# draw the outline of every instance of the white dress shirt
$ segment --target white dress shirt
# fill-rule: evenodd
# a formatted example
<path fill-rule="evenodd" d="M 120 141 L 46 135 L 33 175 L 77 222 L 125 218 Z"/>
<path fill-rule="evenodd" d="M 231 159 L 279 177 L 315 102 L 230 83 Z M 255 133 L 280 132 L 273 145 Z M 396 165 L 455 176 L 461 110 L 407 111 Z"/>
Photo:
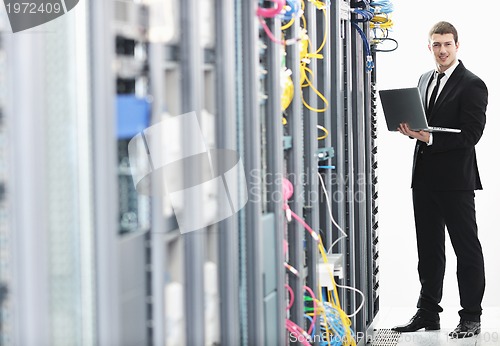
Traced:
<path fill-rule="evenodd" d="M 437 93 L 436 100 L 443 89 L 447 81 L 458 65 L 459 63 L 458 58 L 453 65 L 444 72 L 445 74 L 446 75 L 442 77 L 440 81 L 440 85 Z M 433 78 L 427 92 L 427 99 L 426 101 L 428 106 L 432 92 L 437 82 L 437 75 L 440 73 L 437 71 L 435 71 Z M 433 134 L 429 132 L 430 138 L 429 136 L 429 141 L 427 144 L 428 146 L 432 145 L 433 141 Z"/>

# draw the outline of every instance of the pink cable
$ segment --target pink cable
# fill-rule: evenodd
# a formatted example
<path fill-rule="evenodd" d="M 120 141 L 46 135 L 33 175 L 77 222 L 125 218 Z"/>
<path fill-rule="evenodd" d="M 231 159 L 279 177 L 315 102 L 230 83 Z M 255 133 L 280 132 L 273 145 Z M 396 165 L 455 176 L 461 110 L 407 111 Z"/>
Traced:
<path fill-rule="evenodd" d="M 286 287 L 288 291 L 290 296 L 290 300 L 289 304 L 286 309 L 288 311 L 290 309 L 294 302 L 294 293 L 292 288 L 287 284 L 285 284 L 285 288 Z"/>
<path fill-rule="evenodd" d="M 271 18 L 275 17 L 280 14 L 283 8 L 286 4 L 286 0 L 270 0 L 273 1 L 276 5 L 276 7 L 272 8 L 266 8 L 258 7 L 257 11 L 257 15 L 263 17 L 267 18 Z"/>
<path fill-rule="evenodd" d="M 308 330 L 308 334 L 311 334 L 314 327 L 314 325 L 316 321 L 316 311 L 317 307 L 316 303 L 316 299 L 315 295 L 313 291 L 310 287 L 304 285 L 304 289 L 308 292 L 311 297 L 313 301 L 313 308 L 314 313 L 311 324 Z"/>
<path fill-rule="evenodd" d="M 319 239 L 317 233 L 302 219 L 292 211 L 290 209 L 291 214 L 303 227 L 307 229 L 315 241 L 319 242 Z"/>
<path fill-rule="evenodd" d="M 259 21 L 263 28 L 270 40 L 277 44 L 286 45 L 286 42 L 282 40 L 277 39 L 273 34 L 269 28 L 265 21 L 262 17 L 259 17 Z"/>
<path fill-rule="evenodd" d="M 305 228 L 306 228 L 314 239 L 319 243 L 319 238 L 317 234 L 307 223 L 291 210 L 287 202 L 293 195 L 294 190 L 293 185 L 288 179 L 284 178 L 283 181 L 283 185 L 284 209 Z M 310 295 L 313 301 L 313 305 L 314 313 L 311 324 L 307 333 L 307 334 L 311 334 L 315 324 L 316 320 L 316 310 L 317 308 L 315 295 L 312 289 L 305 285 L 304 288 Z M 296 324 L 291 321 L 287 320 L 288 321 L 301 330 L 301 334 L 305 335 L 303 334 L 306 332 L 299 328 Z M 307 342 L 302 345 L 310 344 Z"/>
<path fill-rule="evenodd" d="M 283 196 L 285 201 L 288 201 L 292 196 L 294 192 L 293 184 L 288 179 L 284 178 L 282 183 L 283 187 Z"/>
<path fill-rule="evenodd" d="M 283 181 L 283 190 L 284 204 L 283 208 L 295 219 L 305 228 L 306 228 L 316 242 L 319 242 L 319 238 L 316 232 L 302 219 L 296 214 L 292 211 L 287 203 L 288 200 L 292 197 L 294 189 L 293 190 L 293 185 L 288 179 L 284 178 Z"/>
<path fill-rule="evenodd" d="M 302 345 L 307 346 L 311 346 L 311 344 L 306 340 L 310 339 L 310 335 L 309 335 L 297 325 L 293 322 L 287 318 L 286 323 L 286 327 L 290 332 L 292 335 L 296 336 L 297 339 Z M 301 334 L 303 337 L 302 339 L 300 336 Z"/>

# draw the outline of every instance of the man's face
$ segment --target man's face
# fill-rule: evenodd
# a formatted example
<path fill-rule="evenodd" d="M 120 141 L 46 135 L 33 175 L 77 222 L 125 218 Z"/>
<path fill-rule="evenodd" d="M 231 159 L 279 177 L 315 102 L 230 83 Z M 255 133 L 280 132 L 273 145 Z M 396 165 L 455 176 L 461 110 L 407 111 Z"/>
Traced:
<path fill-rule="evenodd" d="M 431 38 L 428 46 L 430 51 L 433 52 L 436 63 L 440 72 L 446 71 L 450 66 L 454 64 L 457 58 L 457 52 L 459 47 L 459 43 L 454 41 L 453 34 L 433 34 Z"/>

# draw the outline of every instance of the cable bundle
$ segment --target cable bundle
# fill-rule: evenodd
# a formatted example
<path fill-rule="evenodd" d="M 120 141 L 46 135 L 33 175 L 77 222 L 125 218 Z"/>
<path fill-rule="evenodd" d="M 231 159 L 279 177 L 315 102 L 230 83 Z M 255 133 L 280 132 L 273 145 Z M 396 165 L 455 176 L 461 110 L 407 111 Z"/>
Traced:
<path fill-rule="evenodd" d="M 359 1 L 354 4 L 354 6 L 351 10 L 353 13 L 357 15 L 357 18 L 354 18 L 350 21 L 355 22 L 369 22 L 373 17 L 373 13 L 370 8 L 370 4 L 366 1 Z"/>
<path fill-rule="evenodd" d="M 301 37 L 284 40 L 276 37 L 274 35 L 268 26 L 265 20 L 266 18 L 269 19 L 277 18 L 290 21 L 282 27 L 282 31 L 288 29 L 294 22 L 296 17 L 300 15 L 301 13 L 300 7 L 298 1 L 300 0 L 269 0 L 276 4 L 276 7 L 268 8 L 258 7 L 256 13 L 258 17 L 260 23 L 270 40 L 276 43 L 284 45 L 290 45 L 295 44 L 301 40 Z"/>
<path fill-rule="evenodd" d="M 312 58 L 313 59 L 323 59 L 321 52 L 326 45 L 328 32 L 327 29 L 329 25 L 325 24 L 325 31 L 323 34 L 323 39 L 318 49 L 314 52 L 310 52 L 311 43 L 308 36 L 306 34 L 300 42 L 301 46 L 300 53 L 300 82 L 302 89 L 309 88 L 324 102 L 324 108 L 315 108 L 309 105 L 305 98 L 302 92 L 302 101 L 304 106 L 310 110 L 318 113 L 327 111 L 329 103 L 325 96 L 314 86 L 313 81 L 314 76 L 312 71 L 308 66 Z M 326 3 L 314 0 L 309 0 L 317 9 L 322 11 L 325 23 L 328 23 L 328 15 L 326 10 L 328 6 Z M 301 20 L 303 26 L 303 30 L 307 33 L 307 22 L 304 15 L 302 15 Z M 302 1 L 302 9 L 304 9 L 305 5 L 304 1 Z"/>
<path fill-rule="evenodd" d="M 309 293 L 310 297 L 306 297 L 305 301 L 313 301 L 313 308 L 306 308 L 307 315 L 311 318 L 311 324 L 309 330 L 309 335 L 314 335 L 314 323 L 316 316 L 322 316 L 324 322 L 324 334 L 327 339 L 327 344 L 331 346 L 331 340 L 340 340 L 342 345 L 355 346 L 355 342 L 352 336 L 352 332 L 350 328 L 351 322 L 349 318 L 353 316 L 359 312 L 364 304 L 364 296 L 362 292 L 352 287 L 337 285 L 332 272 L 329 272 L 333 287 L 333 291 L 329 291 L 326 298 L 327 302 L 322 302 L 323 298 L 316 299 L 312 290 L 306 286 L 303 288 Z M 283 207 L 288 220 L 294 219 L 302 225 L 310 234 L 313 239 L 317 242 L 319 251 L 324 263 L 328 263 L 326 252 L 320 236 L 302 219 L 291 210 L 287 202 L 293 195 L 293 185 L 286 177 L 283 181 L 283 195 L 284 203 Z M 353 290 L 361 294 L 363 298 L 361 305 L 352 315 L 347 315 L 341 307 L 337 289 L 337 287 Z M 305 338 L 308 334 L 291 321 L 287 321 L 287 328 L 293 336 L 304 345 L 308 345 L 310 339 Z M 337 323 L 332 326 L 331 323 L 334 319 L 328 317 L 327 312 L 331 314 L 332 308 L 336 311 L 336 319 Z M 293 304 L 293 291 L 288 287 L 291 301 L 289 307 Z M 338 225 L 332 218 L 332 222 L 338 227 Z M 346 237 L 347 235 L 339 228 Z M 328 308 L 325 304 L 329 303 Z M 321 286 L 319 288 L 321 293 Z"/>
<path fill-rule="evenodd" d="M 296 17 L 300 15 L 301 6 L 300 1 L 301 0 L 286 0 L 285 12 L 281 15 L 282 20 L 291 21 L 295 19 Z"/>
<path fill-rule="evenodd" d="M 373 10 L 379 13 L 384 13 L 388 14 L 393 12 L 393 5 L 391 0 L 381 0 L 377 1 L 371 1 L 370 5 Z"/>
<path fill-rule="evenodd" d="M 351 8 L 351 12 L 357 16 L 351 19 L 351 24 L 357 31 L 361 37 L 363 42 L 363 48 L 365 56 L 366 61 L 365 65 L 366 69 L 366 72 L 370 72 L 374 69 L 374 64 L 371 52 L 370 44 L 368 39 L 365 33 L 357 23 L 364 23 L 369 22 L 373 19 L 374 15 L 370 8 L 370 4 L 365 0 L 354 3 L 354 8 Z"/>
<path fill-rule="evenodd" d="M 268 8 L 258 7 L 257 11 L 257 15 L 261 17 L 268 18 L 273 18 L 279 15 L 283 9 L 287 1 L 283 0 L 269 0 L 276 4 L 276 7 L 270 8 Z"/>
<path fill-rule="evenodd" d="M 398 42 L 394 39 L 389 37 L 389 35 L 392 30 L 394 23 L 391 18 L 391 15 L 394 9 L 393 5 L 391 0 L 380 0 L 376 1 L 371 1 L 371 10 L 373 13 L 373 17 L 370 22 L 371 34 L 372 36 L 371 43 L 374 47 L 372 50 L 382 52 L 388 52 L 396 50 L 398 47 Z M 390 49 L 379 49 L 377 46 L 382 43 L 387 41 L 394 42 L 394 47 Z"/>
<path fill-rule="evenodd" d="M 367 72 L 371 72 L 374 68 L 374 64 L 370 46 L 370 44 L 366 35 L 364 32 L 356 23 L 352 22 L 351 24 L 353 25 L 361 37 L 362 38 L 365 56 L 366 62 L 366 70 Z"/>
<path fill-rule="evenodd" d="M 349 345 L 355 342 L 352 336 L 354 333 L 350 328 L 347 333 L 342 321 L 341 314 L 338 309 L 334 308 L 330 303 L 324 302 L 322 306 L 324 310 L 324 313 L 320 315 L 320 323 L 321 327 L 322 335 L 330 335 L 330 338 L 319 343 L 320 346 L 329 345 Z"/>

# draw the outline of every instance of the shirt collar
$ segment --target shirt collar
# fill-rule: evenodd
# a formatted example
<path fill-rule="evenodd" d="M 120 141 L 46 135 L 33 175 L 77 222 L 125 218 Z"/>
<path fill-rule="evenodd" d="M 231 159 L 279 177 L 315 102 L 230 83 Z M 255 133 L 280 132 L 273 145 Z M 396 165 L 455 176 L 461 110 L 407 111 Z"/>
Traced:
<path fill-rule="evenodd" d="M 457 59 L 455 63 L 443 73 L 445 73 L 445 76 L 443 76 L 447 79 L 449 78 L 459 64 L 459 60 Z M 436 76 L 440 73 L 437 71 L 435 71 L 435 76 Z"/>

